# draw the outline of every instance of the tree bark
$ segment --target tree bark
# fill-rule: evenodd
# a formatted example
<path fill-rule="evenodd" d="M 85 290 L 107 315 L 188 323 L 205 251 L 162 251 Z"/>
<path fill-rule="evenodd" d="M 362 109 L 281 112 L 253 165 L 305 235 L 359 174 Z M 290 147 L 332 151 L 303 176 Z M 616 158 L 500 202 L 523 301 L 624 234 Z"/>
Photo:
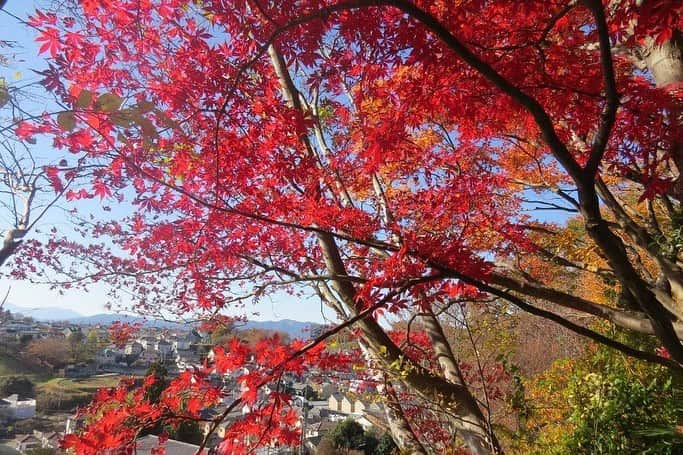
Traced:
<path fill-rule="evenodd" d="M 457 426 L 459 435 L 463 438 L 471 453 L 475 455 L 480 455 L 492 453 L 502 453 L 501 447 L 478 405 L 475 413 L 471 412 L 471 407 L 462 406 L 456 410 L 457 418 L 460 422 Z M 470 393 L 452 350 L 444 334 L 442 327 L 433 312 L 429 311 L 422 319 L 426 332 L 429 337 L 440 367 L 446 379 L 455 384 L 461 385 L 469 395 L 467 401 L 476 404 L 476 400 Z"/>
<path fill-rule="evenodd" d="M 387 404 L 385 412 L 392 436 L 397 445 L 402 453 L 409 453 L 415 455 L 425 455 L 428 453 L 411 427 L 409 422 L 406 418 L 399 400 L 393 388 L 394 386 L 391 381 L 387 381 Z"/>
<path fill-rule="evenodd" d="M 643 61 L 658 87 L 663 87 L 683 81 L 683 33 L 679 30 L 675 30 L 671 38 L 661 44 L 657 44 L 653 38 L 648 37 L 645 41 L 645 45 L 641 47 L 640 51 Z"/>
<path fill-rule="evenodd" d="M 13 255 L 17 248 L 21 245 L 22 239 L 25 235 L 25 231 L 21 229 L 11 229 L 5 232 L 2 244 L 0 248 L 0 267 Z"/>

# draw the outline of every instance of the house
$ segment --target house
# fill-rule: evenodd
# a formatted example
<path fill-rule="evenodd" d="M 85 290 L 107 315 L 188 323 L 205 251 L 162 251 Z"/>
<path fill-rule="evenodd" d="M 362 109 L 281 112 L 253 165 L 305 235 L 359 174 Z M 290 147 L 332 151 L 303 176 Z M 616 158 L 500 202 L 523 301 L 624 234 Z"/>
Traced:
<path fill-rule="evenodd" d="M 291 389 L 293 390 L 294 394 L 302 396 L 306 395 L 307 389 L 311 387 L 306 384 L 307 383 L 299 382 L 295 382 L 291 383 Z M 309 394 L 310 396 L 310 391 Z"/>
<path fill-rule="evenodd" d="M 157 342 L 156 338 L 150 336 L 146 336 L 144 337 L 139 338 L 135 341 L 141 345 L 143 350 L 148 350 L 155 349 L 155 345 Z"/>
<path fill-rule="evenodd" d="M 174 337 L 171 341 L 173 351 L 177 352 L 189 350 L 191 346 L 191 340 L 186 337 L 180 337 L 176 338 Z"/>
<path fill-rule="evenodd" d="M 383 412 L 383 407 L 379 404 L 375 402 L 367 401 L 356 400 L 353 413 L 359 415 L 363 414 L 367 412 L 379 412 L 379 413 Z"/>
<path fill-rule="evenodd" d="M 155 342 L 154 347 L 155 350 L 159 352 L 161 358 L 163 359 L 168 358 L 172 350 L 172 345 L 171 343 L 167 341 L 162 339 Z"/>
<path fill-rule="evenodd" d="M 78 326 L 69 326 L 65 328 L 64 328 L 62 332 L 65 338 L 68 338 L 78 333 L 78 334 L 82 334 L 82 329 Z"/>
<path fill-rule="evenodd" d="M 9 338 L 14 338 L 18 340 L 25 340 L 36 339 L 44 336 L 44 332 L 40 327 L 33 323 L 26 323 L 14 321 L 13 322 L 5 323 L 0 328 L 0 332 L 2 332 L 2 337 Z"/>
<path fill-rule="evenodd" d="M 60 440 L 64 437 L 63 433 L 57 432 L 45 432 L 34 430 L 33 433 L 34 436 L 41 441 L 41 446 L 44 448 L 49 448 L 58 449 L 60 446 Z"/>
<path fill-rule="evenodd" d="M 30 329 L 26 329 L 16 333 L 16 339 L 21 341 L 32 340 L 42 338 L 43 334 L 41 330 L 34 328 Z"/>
<path fill-rule="evenodd" d="M 124 348 L 124 352 L 126 355 L 130 355 L 137 356 L 141 354 L 144 349 L 143 345 L 140 343 L 136 341 L 132 342 L 130 342 L 126 344 Z"/>
<path fill-rule="evenodd" d="M 100 365 L 111 365 L 115 364 L 117 359 L 121 354 L 115 347 L 111 346 L 96 353 L 95 358 L 96 363 Z"/>
<path fill-rule="evenodd" d="M 139 455 L 150 455 L 159 453 L 157 449 L 161 447 L 163 448 L 166 455 L 193 455 L 197 453 L 199 446 L 171 439 L 169 439 L 162 443 L 159 441 L 159 437 L 154 435 L 147 435 L 136 440 L 135 453 Z"/>
<path fill-rule="evenodd" d="M 340 403 L 340 412 L 347 414 L 350 414 L 354 413 L 355 409 L 355 401 L 348 397 L 349 396 L 344 395 Z"/>
<path fill-rule="evenodd" d="M 28 419 L 35 416 L 36 406 L 36 400 L 32 399 L 20 400 L 18 394 L 14 394 L 0 400 L 0 414 L 9 420 L 15 420 Z"/>
<path fill-rule="evenodd" d="M 199 356 L 195 353 L 186 349 L 185 351 L 176 351 L 175 360 L 177 367 L 180 371 L 184 371 L 194 365 L 200 364 L 200 360 Z"/>
<path fill-rule="evenodd" d="M 41 441 L 32 434 L 28 434 L 24 435 L 20 435 L 15 438 L 13 442 L 13 445 L 18 451 L 23 453 L 29 450 L 40 448 L 42 447 Z"/>
<path fill-rule="evenodd" d="M 324 415 L 325 417 L 329 412 L 333 412 L 328 409 L 328 400 L 321 400 L 317 401 L 308 401 L 306 402 L 308 410 L 308 417 L 312 419 L 322 419 Z"/>
<path fill-rule="evenodd" d="M 325 435 L 337 425 L 337 422 L 329 420 L 322 420 L 317 422 L 308 422 L 305 432 L 305 438 L 307 439 Z"/>
<path fill-rule="evenodd" d="M 318 389 L 316 391 L 319 397 L 326 400 L 334 393 L 337 392 L 337 387 L 333 384 L 329 382 L 325 382 L 314 388 Z"/>
<path fill-rule="evenodd" d="M 332 393 L 328 399 L 328 407 L 330 410 L 337 411 L 341 411 L 341 403 L 344 397 L 342 394 L 338 393 Z"/>

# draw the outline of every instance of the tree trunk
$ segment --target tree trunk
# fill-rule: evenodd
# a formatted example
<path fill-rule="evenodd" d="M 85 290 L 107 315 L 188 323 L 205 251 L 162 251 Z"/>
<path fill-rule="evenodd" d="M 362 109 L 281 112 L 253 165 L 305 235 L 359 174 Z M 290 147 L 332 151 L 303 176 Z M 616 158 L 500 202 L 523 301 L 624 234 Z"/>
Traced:
<path fill-rule="evenodd" d="M 0 267 L 13 255 L 16 250 L 20 245 L 25 234 L 25 231 L 20 229 L 10 229 L 5 233 L 2 245 L 0 245 Z"/>
<path fill-rule="evenodd" d="M 671 39 L 668 40 L 661 44 L 657 44 L 652 38 L 647 38 L 644 45 L 640 51 L 642 55 L 644 63 L 651 74 L 655 82 L 658 87 L 663 87 L 683 81 L 683 35 L 680 30 L 675 30 Z"/>
<path fill-rule="evenodd" d="M 463 438 L 472 455 L 480 455 L 494 453 L 502 453 L 500 446 L 487 421 L 478 406 L 461 406 L 456 409 L 457 417 L 460 422 L 457 426 L 459 435 Z M 467 401 L 475 404 L 476 400 L 471 394 L 465 382 L 455 357 L 442 329 L 441 325 L 434 314 L 430 311 L 422 320 L 431 342 L 440 367 L 446 379 L 455 384 L 461 385 L 469 396 Z"/>
<path fill-rule="evenodd" d="M 387 395 L 388 397 L 385 412 L 391 433 L 393 439 L 402 453 L 409 453 L 412 455 L 426 455 L 427 451 L 422 445 L 404 415 L 402 408 L 394 390 L 390 389 L 394 386 L 387 380 Z"/>

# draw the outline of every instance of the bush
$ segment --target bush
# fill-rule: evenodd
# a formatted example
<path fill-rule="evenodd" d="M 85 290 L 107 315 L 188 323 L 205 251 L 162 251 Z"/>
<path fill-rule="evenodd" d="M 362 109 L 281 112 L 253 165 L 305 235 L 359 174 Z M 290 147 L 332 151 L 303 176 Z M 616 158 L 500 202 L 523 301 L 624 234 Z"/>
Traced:
<path fill-rule="evenodd" d="M 10 376 L 8 377 L 0 378 L 0 397 L 5 397 L 16 393 L 21 398 L 33 398 L 35 395 L 34 383 L 24 376 Z"/>
<path fill-rule="evenodd" d="M 529 385 L 532 402 L 541 404 L 533 412 L 527 424 L 528 440 L 533 441 L 531 446 L 525 448 L 524 453 L 564 455 L 573 454 L 617 455 L 626 454 L 670 454 L 683 453 L 683 439 L 676 429 L 683 411 L 683 376 L 663 367 L 635 361 L 604 347 L 592 346 L 583 358 L 571 361 L 558 361 L 547 371 Z M 644 350 L 654 351 L 654 347 L 638 339 L 630 338 L 625 341 Z"/>
<path fill-rule="evenodd" d="M 70 395 L 59 393 L 45 392 L 38 395 L 36 402 L 36 409 L 38 412 L 57 411 L 70 411 L 78 407 L 88 405 L 92 399 L 92 394 L 83 393 Z"/>

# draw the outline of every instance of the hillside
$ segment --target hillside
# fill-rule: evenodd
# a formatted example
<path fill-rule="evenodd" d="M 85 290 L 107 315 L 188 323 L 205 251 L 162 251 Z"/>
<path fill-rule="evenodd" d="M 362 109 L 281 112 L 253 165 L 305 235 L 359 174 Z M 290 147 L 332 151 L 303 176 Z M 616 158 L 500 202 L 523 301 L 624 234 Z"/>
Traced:
<path fill-rule="evenodd" d="M 44 378 L 49 377 L 49 374 L 43 369 L 23 360 L 14 345 L 0 344 L 0 377 L 5 376 L 9 376 L 24 375 L 36 378 Z"/>

